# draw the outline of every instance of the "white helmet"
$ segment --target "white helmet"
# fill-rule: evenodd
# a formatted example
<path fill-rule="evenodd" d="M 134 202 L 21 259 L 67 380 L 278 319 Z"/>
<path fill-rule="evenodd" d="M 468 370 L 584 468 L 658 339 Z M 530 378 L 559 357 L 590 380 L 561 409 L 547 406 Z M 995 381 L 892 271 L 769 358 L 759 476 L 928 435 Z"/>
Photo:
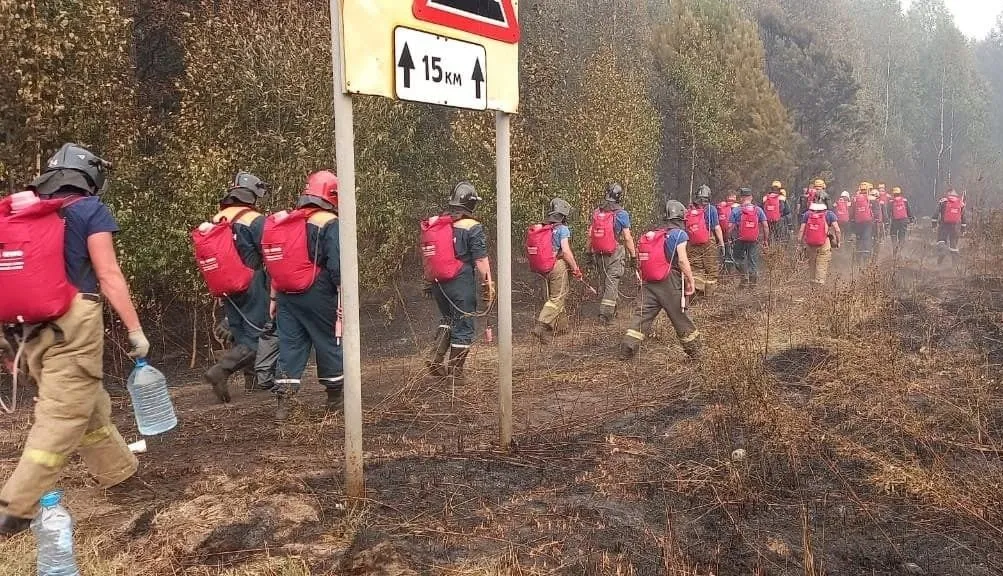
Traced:
<path fill-rule="evenodd" d="M 844 198 L 850 198 L 850 194 L 848 191 L 844 191 L 841 193 L 841 197 Z"/>

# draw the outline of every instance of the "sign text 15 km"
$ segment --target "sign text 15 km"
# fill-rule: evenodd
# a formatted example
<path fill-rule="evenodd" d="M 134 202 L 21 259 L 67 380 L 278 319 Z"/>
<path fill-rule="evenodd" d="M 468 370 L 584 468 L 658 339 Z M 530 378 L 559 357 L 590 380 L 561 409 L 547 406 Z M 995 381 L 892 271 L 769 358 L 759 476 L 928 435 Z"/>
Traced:
<path fill-rule="evenodd" d="M 395 27 L 394 35 L 395 88 L 398 99 L 479 110 L 487 109 L 487 65 L 485 48 L 480 45 L 402 27 Z"/>

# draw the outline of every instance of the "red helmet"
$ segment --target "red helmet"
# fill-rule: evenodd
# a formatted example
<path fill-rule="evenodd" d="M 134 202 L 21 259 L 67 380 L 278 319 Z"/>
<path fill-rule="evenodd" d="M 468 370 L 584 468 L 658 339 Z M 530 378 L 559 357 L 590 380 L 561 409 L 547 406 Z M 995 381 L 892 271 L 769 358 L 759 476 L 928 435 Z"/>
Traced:
<path fill-rule="evenodd" d="M 303 196 L 309 196 L 321 199 L 330 204 L 334 207 L 338 207 L 338 194 L 339 184 L 337 176 L 332 172 L 324 170 L 313 173 L 309 177 L 305 188 L 303 192 Z"/>

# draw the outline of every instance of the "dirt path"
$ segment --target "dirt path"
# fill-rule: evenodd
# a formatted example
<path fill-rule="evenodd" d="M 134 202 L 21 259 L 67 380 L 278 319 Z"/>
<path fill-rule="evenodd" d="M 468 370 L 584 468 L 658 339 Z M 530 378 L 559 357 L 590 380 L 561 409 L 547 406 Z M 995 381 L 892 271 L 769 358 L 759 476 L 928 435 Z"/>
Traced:
<path fill-rule="evenodd" d="M 277 429 L 271 422 L 271 400 L 263 394 L 239 394 L 231 406 L 218 406 L 190 374 L 174 394 L 183 425 L 143 457 L 143 475 L 154 491 L 127 502 L 108 502 L 76 465 L 63 483 L 79 526 L 78 543 L 95 574 L 303 574 L 488 574 L 867 574 L 1002 574 L 1003 511 L 993 489 L 1003 478 L 995 436 L 1003 415 L 994 366 L 1003 348 L 998 321 L 1003 313 L 1003 285 L 997 280 L 972 281 L 966 270 L 931 273 L 924 239 L 914 239 L 899 264 L 845 274 L 821 295 L 810 295 L 800 274 L 787 274 L 782 255 L 771 256 L 774 273 L 753 295 L 727 284 L 715 301 L 698 305 L 692 313 L 707 338 L 708 360 L 688 366 L 665 325 L 634 363 L 611 361 L 626 318 L 613 328 L 594 327 L 590 302 L 552 349 L 542 351 L 524 336 L 537 308 L 525 293 L 517 303 L 515 427 L 518 446 L 510 453 L 495 449 L 496 360 L 493 347 L 477 347 L 468 384 L 454 392 L 427 380 L 411 334 L 425 335 L 429 304 L 410 298 L 411 322 L 401 317 L 370 341 L 364 373 L 367 501 L 346 503 L 341 492 L 342 424 L 340 415 L 324 416 L 319 386 L 308 386 L 288 424 Z M 12 467 L 28 420 L 23 412 L 11 423 L 0 453 L 4 474 Z M 30 574 L 30 538 L 0 546 L 5 558 L 21 555 L 3 574 Z M 115 409 L 126 436 L 136 433 L 123 401 Z M 745 459 L 731 459 L 736 447 L 746 451 Z"/>

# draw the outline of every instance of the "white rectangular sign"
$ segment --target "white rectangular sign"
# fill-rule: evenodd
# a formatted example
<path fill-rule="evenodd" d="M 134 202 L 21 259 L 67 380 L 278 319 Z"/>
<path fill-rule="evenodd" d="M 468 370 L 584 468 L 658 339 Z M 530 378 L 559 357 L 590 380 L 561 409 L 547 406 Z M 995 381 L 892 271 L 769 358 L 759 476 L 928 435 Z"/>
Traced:
<path fill-rule="evenodd" d="M 398 26 L 394 30 L 395 91 L 398 99 L 479 110 L 487 110 L 487 70 L 486 51 L 484 46 L 438 35 Z"/>

